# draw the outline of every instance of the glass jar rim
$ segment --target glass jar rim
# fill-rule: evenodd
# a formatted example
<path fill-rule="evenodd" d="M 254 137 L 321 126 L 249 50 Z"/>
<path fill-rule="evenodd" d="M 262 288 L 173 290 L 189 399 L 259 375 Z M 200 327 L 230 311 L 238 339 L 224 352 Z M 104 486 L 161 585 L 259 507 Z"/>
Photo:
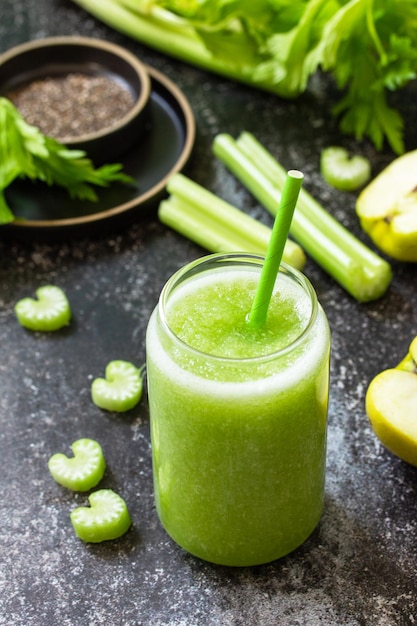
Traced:
<path fill-rule="evenodd" d="M 222 263 L 244 263 L 249 266 L 258 266 L 260 270 L 264 262 L 264 257 L 256 254 L 246 253 L 213 253 L 199 258 L 186 264 L 177 270 L 166 282 L 161 292 L 158 303 L 158 312 L 160 321 L 165 332 L 181 349 L 200 358 L 204 357 L 215 362 L 247 364 L 257 364 L 285 356 L 304 342 L 316 320 L 318 312 L 318 302 L 317 295 L 310 281 L 302 272 L 282 260 L 280 267 L 280 272 L 282 271 L 304 289 L 310 298 L 311 308 L 309 319 L 298 336 L 283 347 L 270 353 L 248 357 L 232 357 L 216 355 L 202 351 L 190 345 L 179 337 L 169 324 L 166 314 L 167 302 L 176 287 L 199 273 L 204 266 L 212 266 L 205 269 L 214 269 L 216 263 L 220 267 Z"/>

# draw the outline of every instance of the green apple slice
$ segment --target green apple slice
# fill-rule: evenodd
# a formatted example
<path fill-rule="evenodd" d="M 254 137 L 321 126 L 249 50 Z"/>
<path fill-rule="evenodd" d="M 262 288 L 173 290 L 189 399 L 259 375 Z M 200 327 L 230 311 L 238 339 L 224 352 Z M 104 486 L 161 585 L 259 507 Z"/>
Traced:
<path fill-rule="evenodd" d="M 18 320 L 21 325 L 26 328 L 35 331 L 55 331 L 69 324 L 71 317 L 71 311 L 69 303 L 65 294 L 61 288 L 51 285 L 47 285 L 36 289 L 37 300 L 29 297 L 21 299 L 15 306 L 15 312 Z"/>
<path fill-rule="evenodd" d="M 409 346 L 409 350 L 405 358 L 397 365 L 397 369 L 405 370 L 406 371 L 413 372 L 417 374 L 417 338 L 416 336 Z"/>
<path fill-rule="evenodd" d="M 412 465 L 417 467 L 417 336 L 411 344 L 407 355 L 396 368 L 384 370 L 373 379 L 368 388 L 365 401 L 367 414 L 373 429 L 376 435 L 384 446 L 398 457 Z"/>
<path fill-rule="evenodd" d="M 402 261 L 411 262 L 417 262 L 417 149 L 397 158 L 374 179 L 359 195 L 356 205 L 356 211 L 363 229 L 371 238 L 376 246 L 392 258 Z"/>
<path fill-rule="evenodd" d="M 131 525 L 131 518 L 126 504 L 123 498 L 110 489 L 101 489 L 91 494 L 88 499 L 91 507 L 79 507 L 73 510 L 70 515 L 71 521 L 76 535 L 82 540 L 86 542 L 96 543 L 117 538 L 125 534 Z"/>
<path fill-rule="evenodd" d="M 103 476 L 106 465 L 102 449 L 99 443 L 94 440 L 86 438 L 82 438 L 74 442 L 71 446 L 73 457 L 68 457 L 61 453 L 57 453 L 51 456 L 48 462 L 49 471 L 56 482 L 74 491 L 87 491 L 96 486 Z"/>

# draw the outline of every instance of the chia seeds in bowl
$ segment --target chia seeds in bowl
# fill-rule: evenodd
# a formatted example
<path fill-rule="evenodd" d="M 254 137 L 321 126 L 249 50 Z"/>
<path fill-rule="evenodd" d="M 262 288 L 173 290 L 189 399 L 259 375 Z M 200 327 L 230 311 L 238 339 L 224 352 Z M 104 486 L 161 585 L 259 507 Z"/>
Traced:
<path fill-rule="evenodd" d="M 150 78 L 144 65 L 131 53 L 120 47 L 101 40 L 79 37 L 54 37 L 26 43 L 12 49 L 0 56 L 0 94 L 10 99 L 29 124 L 36 126 L 43 134 L 53 137 L 70 148 L 81 149 L 96 163 L 112 161 L 130 148 L 148 127 L 147 106 L 150 94 Z"/>
<path fill-rule="evenodd" d="M 47 77 L 43 79 L 37 79 L 6 94 L 28 123 L 39 128 L 42 133 L 65 143 L 81 136 L 99 132 L 105 129 L 110 129 L 128 114 L 135 102 L 133 95 L 127 88 L 104 75 L 92 75 L 80 73 L 70 73 L 61 77 Z"/>

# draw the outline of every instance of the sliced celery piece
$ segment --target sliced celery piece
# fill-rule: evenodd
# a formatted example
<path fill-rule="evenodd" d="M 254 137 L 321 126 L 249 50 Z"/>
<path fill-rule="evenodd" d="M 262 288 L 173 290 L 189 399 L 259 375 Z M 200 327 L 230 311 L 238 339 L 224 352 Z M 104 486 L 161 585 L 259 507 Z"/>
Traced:
<path fill-rule="evenodd" d="M 47 285 L 36 289 L 37 300 L 29 297 L 21 299 L 15 306 L 15 313 L 20 324 L 27 329 L 35 331 L 56 331 L 69 324 L 71 317 L 71 312 L 70 305 L 66 296 L 62 289 L 56 286 L 51 285 Z"/>
<path fill-rule="evenodd" d="M 106 467 L 105 461 L 102 449 L 99 443 L 94 440 L 86 438 L 82 438 L 74 442 L 71 446 L 73 457 L 68 457 L 61 453 L 57 453 L 51 456 L 48 462 L 48 467 L 52 476 L 57 483 L 74 491 L 87 491 L 96 486 L 102 478 Z"/>
<path fill-rule="evenodd" d="M 138 404 L 141 398 L 143 390 L 142 371 L 132 364 L 126 361 L 118 360 L 109 362 L 105 370 L 105 378 L 96 378 L 93 382 L 91 388 L 92 400 L 98 407 L 109 411 L 118 412 L 123 412 L 131 409 Z"/>
<path fill-rule="evenodd" d="M 101 489 L 91 494 L 88 499 L 91 507 L 78 507 L 71 512 L 70 516 L 73 527 L 76 534 L 80 539 L 86 542 L 95 543 L 118 538 L 127 532 L 131 524 L 131 518 L 126 504 L 123 498 L 110 489 Z"/>
<path fill-rule="evenodd" d="M 356 191 L 369 181 L 371 174 L 371 167 L 368 159 L 360 155 L 355 155 L 351 157 L 346 149 L 336 146 L 331 146 L 322 150 L 320 157 L 320 171 L 325 181 L 330 185 L 337 189 L 344 191 Z"/>

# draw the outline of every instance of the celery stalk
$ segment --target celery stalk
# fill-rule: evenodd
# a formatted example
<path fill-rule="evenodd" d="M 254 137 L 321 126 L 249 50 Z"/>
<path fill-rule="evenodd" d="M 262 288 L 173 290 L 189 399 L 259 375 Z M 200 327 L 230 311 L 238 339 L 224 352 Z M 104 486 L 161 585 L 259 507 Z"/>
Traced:
<path fill-rule="evenodd" d="M 225 253 L 234 250 L 240 250 L 245 247 L 241 240 L 224 230 L 219 228 L 214 221 L 193 211 L 193 207 L 189 205 L 182 199 L 171 196 L 167 199 L 162 201 L 159 206 L 158 214 L 160 221 L 174 230 L 206 249 L 212 252 L 220 252 Z M 246 250 L 249 252 L 260 252 L 257 250 Z"/>
<path fill-rule="evenodd" d="M 389 105 L 388 92 L 403 87 L 416 76 L 417 8 L 414 0 L 381 1 L 365 0 L 199 0 L 72 0 L 84 9 L 113 28 L 157 50 L 188 63 L 292 100 L 306 91 L 310 77 L 318 71 L 328 75 L 341 92 L 339 100 L 332 109 L 332 115 L 338 117 L 341 130 L 354 136 L 359 140 L 368 137 L 379 151 L 386 139 L 396 154 L 404 152 L 404 121 L 399 111 Z"/>
<path fill-rule="evenodd" d="M 212 252 L 246 252 L 265 255 L 271 234 L 271 228 L 259 222 L 188 178 L 182 174 L 173 174 L 166 187 L 170 196 L 159 204 L 158 214 L 160 221 L 205 248 Z M 284 249 L 283 260 L 301 270 L 305 263 L 305 255 L 301 247 L 296 243 L 288 239 Z"/>
<path fill-rule="evenodd" d="M 245 244 L 246 251 L 263 254 L 267 247 L 270 239 L 271 229 L 241 211 L 181 174 L 175 174 L 168 182 L 167 189 L 169 193 L 191 205 L 193 211 L 202 214 L 212 221 L 219 230 L 226 228 L 227 235 Z"/>
<path fill-rule="evenodd" d="M 313 223 L 338 245 L 339 240 L 343 242 L 343 249 L 353 258 L 357 258 L 361 263 L 364 258 L 366 261 L 365 272 L 371 267 L 377 268 L 381 267 L 381 259 L 348 231 L 317 202 L 306 190 L 302 188 L 298 204 L 299 211 L 304 213 L 309 221 Z M 246 132 L 237 139 L 237 144 L 256 166 L 264 172 L 272 183 L 276 182 L 277 186 L 282 187 L 286 178 L 286 171 L 262 145 L 254 136 Z M 272 207 L 272 211 L 277 210 Z"/>
<path fill-rule="evenodd" d="M 301 244 L 308 254 L 348 292 L 358 301 L 365 302 L 377 299 L 385 293 L 392 279 L 392 271 L 390 265 L 354 236 L 319 204 L 305 189 L 301 189 L 290 230 L 291 235 Z M 250 133 L 244 132 L 236 141 L 228 134 L 221 134 L 216 137 L 213 146 L 214 153 L 234 174 L 273 216 L 276 212 L 280 201 L 282 185 L 287 172 L 262 145 Z"/>
<path fill-rule="evenodd" d="M 126 0 L 75 0 L 77 4 L 99 19 L 113 28 L 129 36 L 170 55 L 182 58 L 195 58 L 203 66 L 208 62 L 211 56 L 195 32 L 193 28 L 188 26 L 184 20 L 179 19 L 173 19 L 173 15 L 166 11 L 153 8 L 151 12 L 140 8 L 140 3 L 130 2 Z"/>
<path fill-rule="evenodd" d="M 256 61 L 236 63 L 233 56 L 229 58 L 224 55 L 216 56 L 206 46 L 194 27 L 184 19 L 163 8 L 134 0 L 74 0 L 74 2 L 111 27 L 161 52 L 186 62 L 191 62 L 196 66 L 211 72 L 270 91 L 279 93 L 279 89 L 269 80 L 255 79 Z M 241 48 L 235 51 L 241 52 Z"/>

